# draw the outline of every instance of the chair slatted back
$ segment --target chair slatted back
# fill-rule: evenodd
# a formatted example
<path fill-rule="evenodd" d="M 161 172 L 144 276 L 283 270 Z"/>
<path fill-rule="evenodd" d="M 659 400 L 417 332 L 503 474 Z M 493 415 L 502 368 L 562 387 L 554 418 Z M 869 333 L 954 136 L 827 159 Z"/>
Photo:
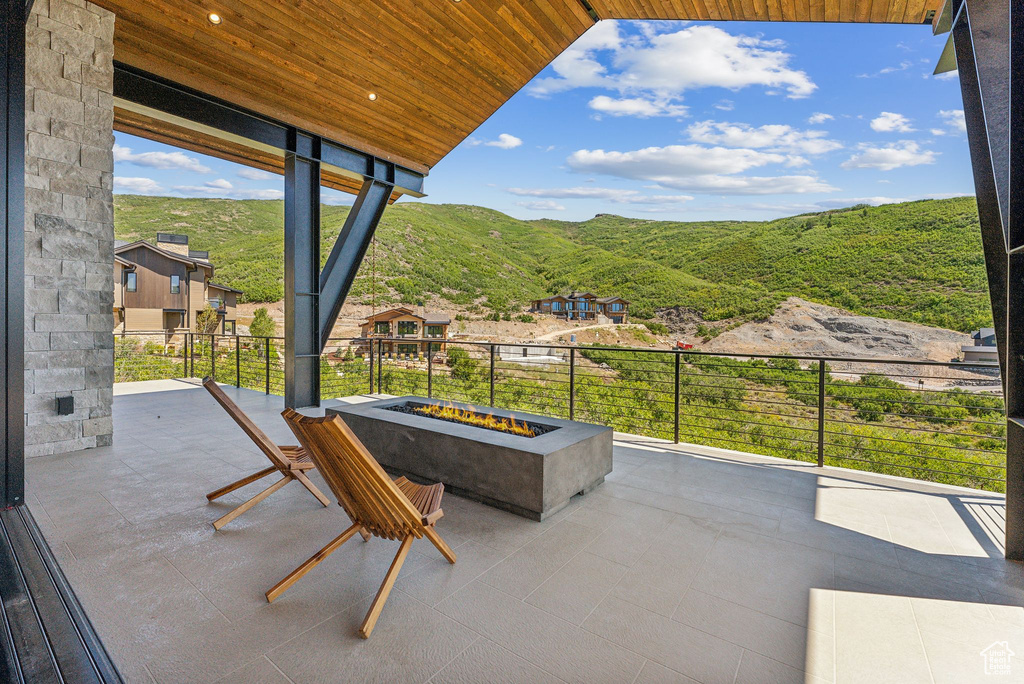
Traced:
<path fill-rule="evenodd" d="M 282 415 L 297 437 L 353 522 L 361 525 L 377 536 L 392 539 L 403 539 L 411 534 L 418 538 L 423 536 L 422 515 L 399 489 L 347 425 L 337 415 L 323 418 L 306 417 L 291 409 L 286 409 Z"/>
<path fill-rule="evenodd" d="M 276 444 L 244 413 L 210 377 L 205 377 L 202 384 L 212 396 L 279 470 L 288 470 L 290 466 L 290 461 L 280 450 Z"/>

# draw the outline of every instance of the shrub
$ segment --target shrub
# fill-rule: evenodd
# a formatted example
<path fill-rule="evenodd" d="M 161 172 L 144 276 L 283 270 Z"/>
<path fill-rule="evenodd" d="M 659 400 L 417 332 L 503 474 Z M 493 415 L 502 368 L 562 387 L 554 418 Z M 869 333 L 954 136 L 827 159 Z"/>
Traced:
<path fill-rule="evenodd" d="M 669 334 L 669 329 L 665 324 L 657 322 L 651 321 L 645 321 L 644 324 L 650 332 L 659 335 L 665 335 Z"/>
<path fill-rule="evenodd" d="M 208 304 L 204 309 L 197 314 L 195 328 L 197 333 L 216 333 L 219 323 L 219 318 L 217 312 Z"/>
<path fill-rule="evenodd" d="M 534 316 L 525 313 L 517 316 L 516 320 L 523 323 L 533 323 L 535 320 Z"/>
<path fill-rule="evenodd" d="M 275 335 L 276 331 L 276 326 L 265 307 L 255 309 L 253 319 L 249 327 L 251 335 L 257 337 L 271 337 Z"/>

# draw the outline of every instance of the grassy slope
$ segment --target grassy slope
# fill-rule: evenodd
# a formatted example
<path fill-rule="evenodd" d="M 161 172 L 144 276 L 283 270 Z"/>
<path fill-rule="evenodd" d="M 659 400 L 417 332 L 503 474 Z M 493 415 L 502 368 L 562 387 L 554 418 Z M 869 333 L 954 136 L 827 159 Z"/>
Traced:
<path fill-rule="evenodd" d="M 786 296 L 793 295 L 863 313 L 968 331 L 991 320 L 974 198 L 956 198 L 836 211 L 761 222 L 709 222 L 689 223 L 637 220 L 605 215 L 580 223 L 518 220 L 495 211 L 474 206 L 401 203 L 387 210 L 378 233 L 377 260 L 379 299 L 417 303 L 434 292 L 462 307 L 478 302 L 497 310 L 518 307 L 530 299 L 573 287 L 620 294 L 633 301 L 640 314 L 662 307 L 684 305 L 711 319 L 766 316 Z M 153 238 L 158 230 L 188 233 L 194 249 L 210 249 L 221 282 L 244 290 L 251 301 L 272 301 L 282 298 L 283 203 L 279 201 L 244 201 L 116 196 L 115 226 L 118 239 Z M 346 220 L 347 207 L 323 207 L 323 258 Z M 369 253 L 352 293 L 357 298 L 369 297 L 370 281 Z"/>

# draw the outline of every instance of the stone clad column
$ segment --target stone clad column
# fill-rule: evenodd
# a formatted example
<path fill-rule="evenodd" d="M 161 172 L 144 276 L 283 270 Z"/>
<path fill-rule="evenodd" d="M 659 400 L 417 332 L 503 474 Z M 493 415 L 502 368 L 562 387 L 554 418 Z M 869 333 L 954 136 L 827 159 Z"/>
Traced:
<path fill-rule="evenodd" d="M 36 0 L 27 24 L 26 125 L 26 252 L 25 367 L 26 457 L 112 444 L 113 326 L 113 210 L 113 14 L 84 0 Z M 56 397 L 74 396 L 74 413 L 57 416 Z"/>

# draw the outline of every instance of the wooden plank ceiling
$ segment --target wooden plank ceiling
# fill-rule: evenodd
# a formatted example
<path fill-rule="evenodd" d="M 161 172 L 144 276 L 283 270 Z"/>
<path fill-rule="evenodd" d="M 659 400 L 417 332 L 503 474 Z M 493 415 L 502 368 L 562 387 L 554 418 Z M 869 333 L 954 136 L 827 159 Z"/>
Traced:
<path fill-rule="evenodd" d="M 92 0 L 115 13 L 115 56 L 116 60 L 425 173 L 594 23 L 587 4 L 599 18 L 653 19 L 891 22 L 923 23 L 940 0 L 521 0 L 144 0 Z M 235 142 L 225 143 L 118 108 L 117 128 L 226 158 L 244 161 L 249 153 Z M 277 161 L 254 152 L 249 164 L 279 172 Z M 339 178 L 335 187 L 353 190 L 351 180 Z M 206 19 L 211 11 L 223 17 L 218 26 Z"/>

